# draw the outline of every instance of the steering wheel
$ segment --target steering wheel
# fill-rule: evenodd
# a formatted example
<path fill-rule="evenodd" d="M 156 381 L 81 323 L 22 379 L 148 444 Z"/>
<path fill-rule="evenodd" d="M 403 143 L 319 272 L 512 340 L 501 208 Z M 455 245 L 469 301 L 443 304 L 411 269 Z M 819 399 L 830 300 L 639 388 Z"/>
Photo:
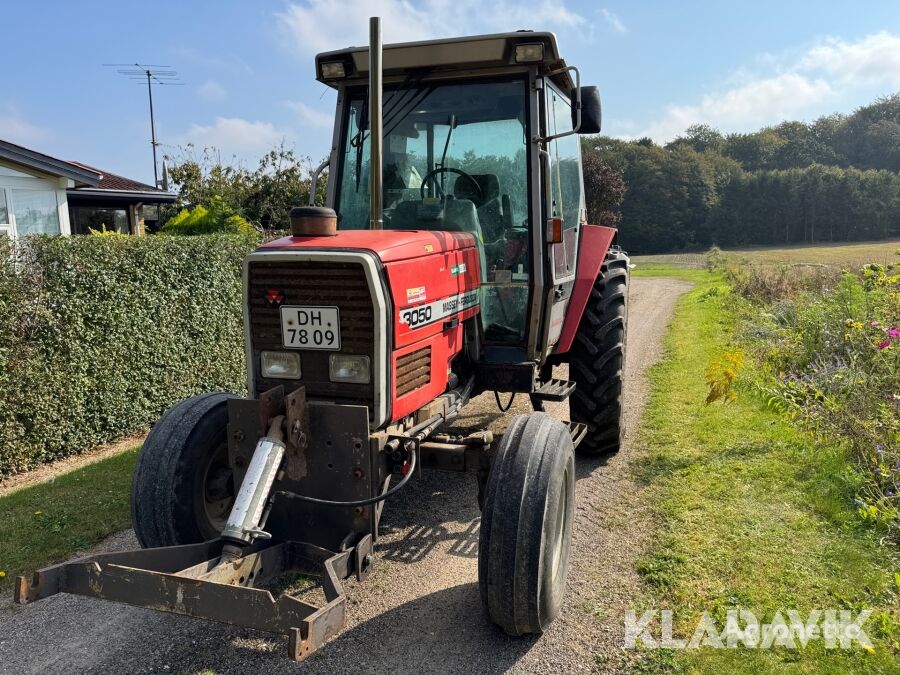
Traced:
<path fill-rule="evenodd" d="M 455 173 L 467 179 L 475 189 L 480 203 L 483 199 L 484 195 L 480 184 L 469 174 L 459 169 L 451 167 L 439 167 L 427 173 L 421 182 L 420 191 L 421 198 L 424 199 L 426 195 L 426 188 L 429 181 L 433 181 L 437 175 L 444 173 Z M 436 180 L 435 185 L 443 197 L 444 195 L 443 190 Z"/>

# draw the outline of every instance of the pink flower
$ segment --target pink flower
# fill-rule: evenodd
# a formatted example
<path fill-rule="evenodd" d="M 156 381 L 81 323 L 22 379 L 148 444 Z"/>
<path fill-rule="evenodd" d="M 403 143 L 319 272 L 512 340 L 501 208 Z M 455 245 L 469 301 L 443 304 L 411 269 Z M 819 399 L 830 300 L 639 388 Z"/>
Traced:
<path fill-rule="evenodd" d="M 892 328 L 888 330 L 888 334 L 891 339 L 900 339 L 900 328 Z"/>
<path fill-rule="evenodd" d="M 879 349 L 884 349 L 890 346 L 892 341 L 888 339 L 883 341 L 877 345 L 878 350 Z"/>

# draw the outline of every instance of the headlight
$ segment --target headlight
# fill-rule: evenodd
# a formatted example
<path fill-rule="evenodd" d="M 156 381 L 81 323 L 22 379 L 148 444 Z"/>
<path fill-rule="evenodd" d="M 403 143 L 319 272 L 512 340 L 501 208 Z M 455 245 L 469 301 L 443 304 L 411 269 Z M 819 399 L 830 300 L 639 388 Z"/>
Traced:
<path fill-rule="evenodd" d="M 336 354 L 332 354 L 329 359 L 330 371 L 330 379 L 334 382 L 343 382 L 358 383 L 362 384 L 370 382 L 370 361 L 369 356 Z"/>
<path fill-rule="evenodd" d="M 544 45 L 541 43 L 523 43 L 515 46 L 515 61 L 518 63 L 523 63 L 538 62 L 543 60 L 544 52 Z"/>
<path fill-rule="evenodd" d="M 261 351 L 260 358 L 261 373 L 263 377 L 268 378 L 295 379 L 300 379 L 301 375 L 301 367 L 300 354 L 295 352 L 269 351 Z"/>
<path fill-rule="evenodd" d="M 341 60 L 336 62 L 323 62 L 321 66 L 322 79 L 337 79 L 345 77 L 346 73 L 345 64 Z"/>

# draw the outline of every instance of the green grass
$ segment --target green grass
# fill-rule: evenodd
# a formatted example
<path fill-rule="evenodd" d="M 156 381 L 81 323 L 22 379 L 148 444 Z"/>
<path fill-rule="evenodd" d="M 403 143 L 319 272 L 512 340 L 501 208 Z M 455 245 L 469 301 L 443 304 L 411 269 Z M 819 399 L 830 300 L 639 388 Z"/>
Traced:
<path fill-rule="evenodd" d="M 131 526 L 130 503 L 131 480 L 139 446 L 122 453 L 58 476 L 52 483 L 44 483 L 21 489 L 0 498 L 0 569 L 5 575 L 0 581 L 0 595 L 10 595 L 15 575 L 29 575 L 37 569 L 66 559 L 98 543 L 111 534 L 126 529 Z"/>
<path fill-rule="evenodd" d="M 635 469 L 651 488 L 659 526 L 651 550 L 638 564 L 645 592 L 641 605 L 674 610 L 676 635 L 690 638 L 702 612 L 707 611 L 721 629 L 727 609 L 751 609 L 762 622 L 770 621 L 777 610 L 797 609 L 805 616 L 811 609 L 877 609 L 865 628 L 876 646 L 875 652 L 826 650 L 820 640 L 803 649 L 647 651 L 637 668 L 650 672 L 898 672 L 900 590 L 896 552 L 880 544 L 875 533 L 861 525 L 853 511 L 850 460 L 840 448 L 818 446 L 782 416 L 767 408 L 748 385 L 732 403 L 706 405 L 706 368 L 727 346 L 732 327 L 727 305 L 727 290 L 719 278 L 705 271 L 681 269 L 677 276 L 695 281 L 697 287 L 680 300 L 667 341 L 667 358 L 650 371 L 652 394 L 644 417 L 641 446 L 649 449 Z"/>
<path fill-rule="evenodd" d="M 676 264 L 670 263 L 638 263 L 631 271 L 631 277 L 668 277 L 675 278 L 691 282 L 696 284 L 701 283 L 707 283 L 710 277 L 709 273 L 703 269 L 685 267 L 681 267 Z"/>

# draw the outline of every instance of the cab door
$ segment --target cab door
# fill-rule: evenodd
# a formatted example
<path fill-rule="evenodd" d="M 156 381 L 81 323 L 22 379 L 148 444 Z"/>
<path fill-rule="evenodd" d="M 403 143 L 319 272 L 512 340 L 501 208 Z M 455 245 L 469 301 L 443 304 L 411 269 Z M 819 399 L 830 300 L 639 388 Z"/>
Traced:
<path fill-rule="evenodd" d="M 575 133 L 552 140 L 547 144 L 549 176 L 545 183 L 547 191 L 547 219 L 562 218 L 562 242 L 548 244 L 551 286 L 549 290 L 546 334 L 548 346 L 558 342 L 575 277 L 578 246 L 581 228 L 586 218 L 585 212 L 579 136 Z M 547 135 L 555 135 L 573 130 L 570 99 L 546 78 L 544 100 Z M 547 241 L 551 238 L 548 230 Z"/>

